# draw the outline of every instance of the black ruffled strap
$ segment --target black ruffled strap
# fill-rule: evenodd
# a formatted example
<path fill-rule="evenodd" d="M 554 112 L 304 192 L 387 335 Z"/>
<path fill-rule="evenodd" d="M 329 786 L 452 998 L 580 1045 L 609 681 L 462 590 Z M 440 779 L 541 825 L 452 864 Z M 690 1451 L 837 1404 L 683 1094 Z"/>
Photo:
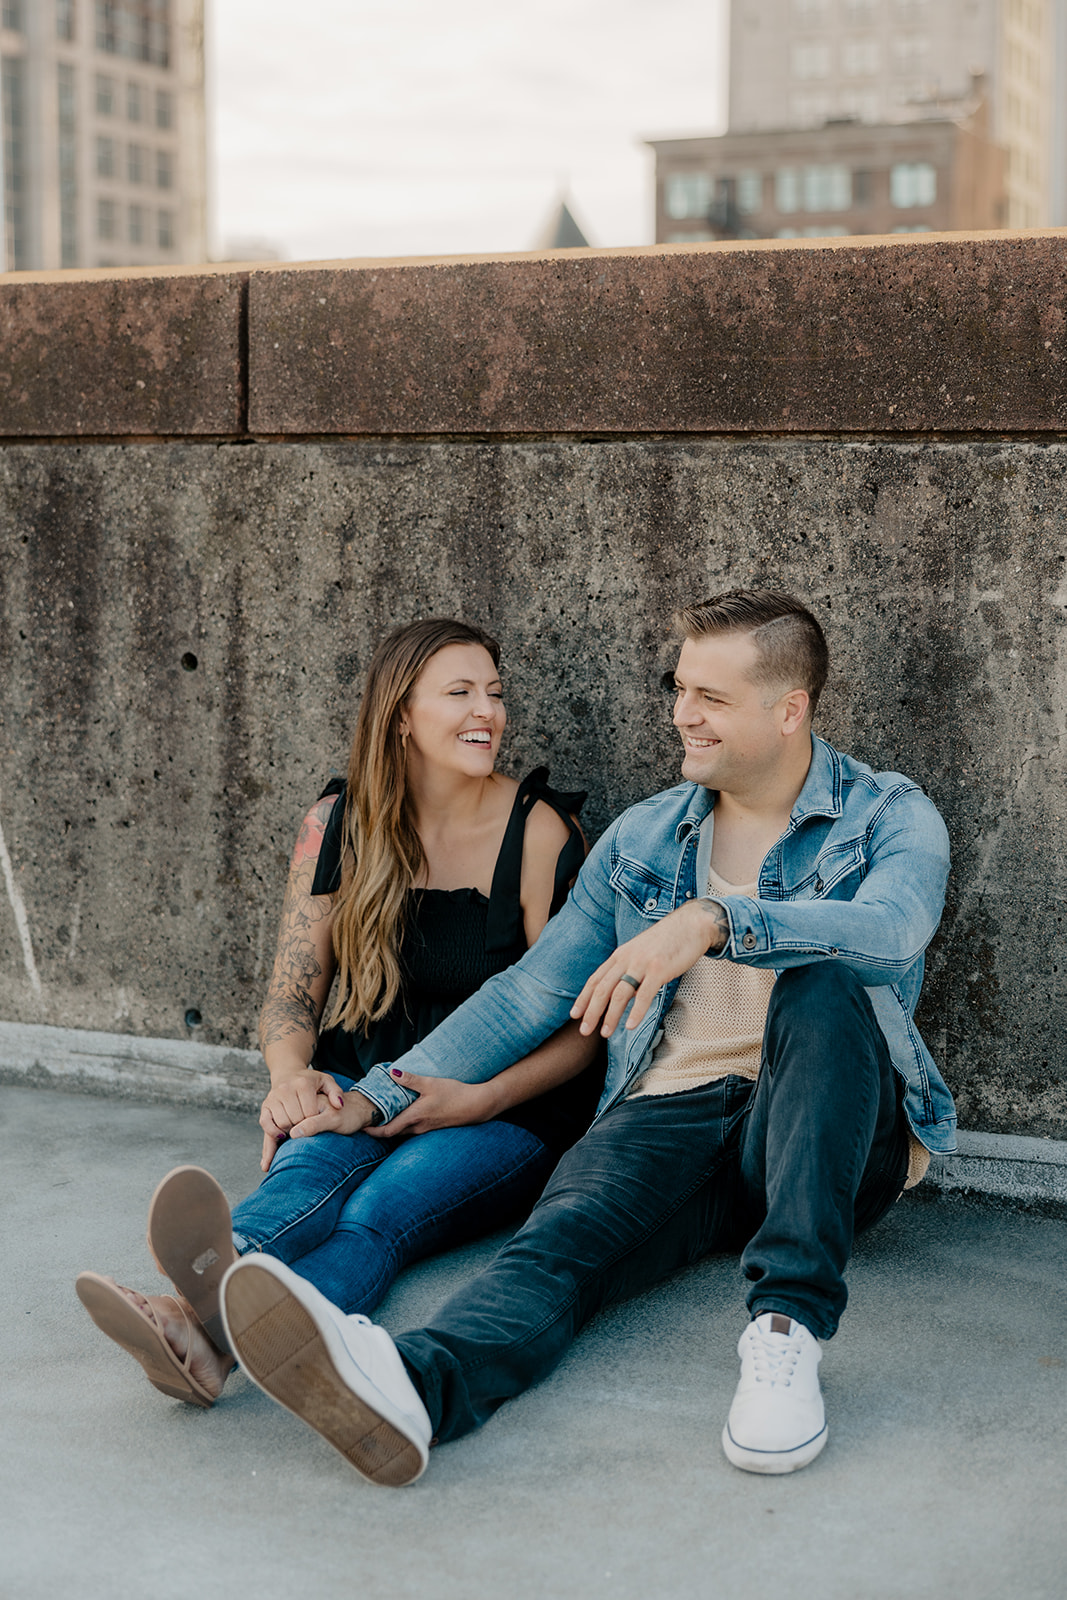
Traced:
<path fill-rule="evenodd" d="M 486 950 L 491 953 L 527 948 L 520 895 L 522 859 L 526 823 L 532 806 L 540 800 L 551 806 L 568 828 L 568 837 L 558 856 L 555 869 L 551 915 L 561 907 L 585 858 L 585 842 L 575 819 L 587 799 L 586 791 L 563 793 L 550 787 L 547 782 L 549 768 L 541 767 L 531 772 L 521 783 L 515 798 L 493 875 L 487 921 Z"/>
<path fill-rule="evenodd" d="M 311 890 L 312 895 L 325 895 L 339 892 L 341 885 L 341 874 L 344 815 L 346 804 L 346 782 L 339 777 L 330 781 L 318 797 L 320 801 L 330 795 L 339 795 L 328 818 L 316 866 L 316 870 Z"/>

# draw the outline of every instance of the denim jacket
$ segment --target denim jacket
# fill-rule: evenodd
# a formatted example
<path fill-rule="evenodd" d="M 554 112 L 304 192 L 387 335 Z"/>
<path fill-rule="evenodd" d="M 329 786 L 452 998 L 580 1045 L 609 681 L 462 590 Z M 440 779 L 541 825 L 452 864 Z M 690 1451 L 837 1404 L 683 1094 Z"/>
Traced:
<path fill-rule="evenodd" d="M 955 1149 L 955 1114 L 951 1096 L 915 1026 L 914 1015 L 924 973 L 924 952 L 940 920 L 949 863 L 947 832 L 938 811 L 914 782 L 897 773 L 878 773 L 814 736 L 811 766 L 784 833 L 768 853 L 759 873 L 759 897 L 718 897 L 731 925 L 727 943 L 717 957 L 776 971 L 818 960 L 840 961 L 862 978 L 904 1089 L 904 1110 L 916 1136 L 934 1153 Z M 715 793 L 684 782 L 629 808 L 608 828 L 585 862 L 565 905 L 518 964 L 491 979 L 397 1064 L 408 1071 L 481 1083 L 531 1052 L 569 1019 L 570 1007 L 589 976 L 616 948 L 706 888 Z M 664 986 L 638 1028 L 628 1033 L 621 1020 L 608 1043 L 608 1068 L 598 1116 L 619 1100 L 647 1066 L 677 988 L 678 979 Z M 388 1118 L 415 1098 L 390 1078 L 387 1063 L 373 1067 L 358 1087 Z"/>

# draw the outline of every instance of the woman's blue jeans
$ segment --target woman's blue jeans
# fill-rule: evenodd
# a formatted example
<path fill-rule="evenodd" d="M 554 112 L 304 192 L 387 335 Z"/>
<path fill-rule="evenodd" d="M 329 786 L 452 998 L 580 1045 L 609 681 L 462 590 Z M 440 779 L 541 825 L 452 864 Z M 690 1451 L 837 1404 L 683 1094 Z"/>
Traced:
<path fill-rule="evenodd" d="M 683 1093 L 627 1099 L 608 1110 L 563 1157 L 528 1220 L 483 1273 L 447 1301 L 429 1326 L 403 1335 L 397 1345 L 442 1441 L 461 1436 L 555 1367 L 580 1329 L 604 1305 L 634 1294 L 714 1250 L 741 1250 L 750 1316 L 777 1310 L 798 1320 L 820 1339 L 833 1335 L 847 1298 L 844 1275 L 855 1232 L 877 1220 L 904 1188 L 909 1144 L 899 1081 L 864 988 L 847 968 L 827 962 L 787 970 L 774 985 L 765 1029 L 763 1064 L 757 1082 L 731 1076 Z"/>
<path fill-rule="evenodd" d="M 239 1252 L 262 1251 L 288 1264 L 346 1312 L 368 1313 L 379 1303 L 401 1269 L 434 1251 L 463 1243 L 517 1220 L 534 1203 L 554 1165 L 555 1157 L 536 1135 L 511 1123 L 492 1121 L 393 1140 L 325 1133 L 282 1143 L 262 1184 L 233 1210 L 234 1243 Z M 353 1080 L 336 1077 L 342 1089 L 356 1087 Z"/>

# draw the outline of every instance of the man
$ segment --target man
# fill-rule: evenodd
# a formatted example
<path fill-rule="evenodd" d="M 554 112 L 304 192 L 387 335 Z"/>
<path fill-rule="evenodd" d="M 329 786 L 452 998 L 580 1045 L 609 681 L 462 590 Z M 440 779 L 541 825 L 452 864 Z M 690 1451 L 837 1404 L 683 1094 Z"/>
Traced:
<path fill-rule="evenodd" d="M 947 833 L 937 811 L 914 783 L 896 773 L 876 773 L 812 735 L 811 721 L 829 664 L 821 627 L 797 599 L 774 591 L 732 592 L 682 610 L 674 721 L 683 739 L 683 783 L 624 812 L 593 849 L 565 906 L 521 963 L 493 979 L 396 1067 L 374 1067 L 340 1113 L 327 1108 L 300 1131 L 347 1130 L 403 1112 L 424 1073 L 482 1081 L 528 1053 L 572 1015 L 609 1038 L 609 1069 L 597 1121 L 561 1162 L 527 1222 L 481 1275 L 448 1300 L 431 1325 L 393 1340 L 363 1318 L 346 1317 L 277 1261 L 249 1255 L 231 1269 L 222 1292 L 231 1344 L 251 1378 L 327 1438 L 372 1482 L 405 1484 L 424 1470 L 430 1441 L 455 1439 L 550 1371 L 594 1312 L 715 1250 L 741 1248 L 750 1320 L 738 1343 L 742 1376 L 722 1436 L 727 1459 L 743 1470 L 779 1474 L 808 1465 L 828 1438 L 817 1367 L 847 1300 L 843 1276 L 855 1232 L 875 1221 L 936 1152 L 954 1148 L 953 1103 L 913 1023 L 927 945 L 939 922 L 948 867 Z"/>

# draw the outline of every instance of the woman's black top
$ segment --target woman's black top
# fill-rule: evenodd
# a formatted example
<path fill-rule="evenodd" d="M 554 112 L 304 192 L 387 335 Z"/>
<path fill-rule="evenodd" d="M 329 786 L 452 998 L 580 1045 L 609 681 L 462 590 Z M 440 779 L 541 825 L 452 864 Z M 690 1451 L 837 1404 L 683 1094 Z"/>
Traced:
<path fill-rule="evenodd" d="M 519 894 L 526 819 L 538 799 L 551 806 L 568 827 L 568 837 L 557 859 L 551 913 L 558 911 L 584 858 L 584 842 L 574 819 L 586 799 L 584 792 L 564 794 L 547 785 L 548 768 L 538 768 L 519 785 L 496 863 L 489 897 L 474 888 L 451 890 L 422 889 L 410 891 L 400 946 L 401 988 L 397 1001 L 382 1020 L 349 1032 L 338 1026 L 321 1033 L 314 1060 L 315 1067 L 359 1080 L 374 1064 L 395 1061 L 423 1039 L 491 976 L 516 962 L 528 949 Z M 585 1131 L 592 1119 L 603 1085 L 603 1054 L 571 1081 L 502 1113 L 499 1120 L 526 1127 L 560 1155 Z M 338 794 L 325 830 L 312 889 L 314 895 L 334 893 L 340 888 L 345 785 L 339 778 L 328 785 L 320 797 Z"/>

